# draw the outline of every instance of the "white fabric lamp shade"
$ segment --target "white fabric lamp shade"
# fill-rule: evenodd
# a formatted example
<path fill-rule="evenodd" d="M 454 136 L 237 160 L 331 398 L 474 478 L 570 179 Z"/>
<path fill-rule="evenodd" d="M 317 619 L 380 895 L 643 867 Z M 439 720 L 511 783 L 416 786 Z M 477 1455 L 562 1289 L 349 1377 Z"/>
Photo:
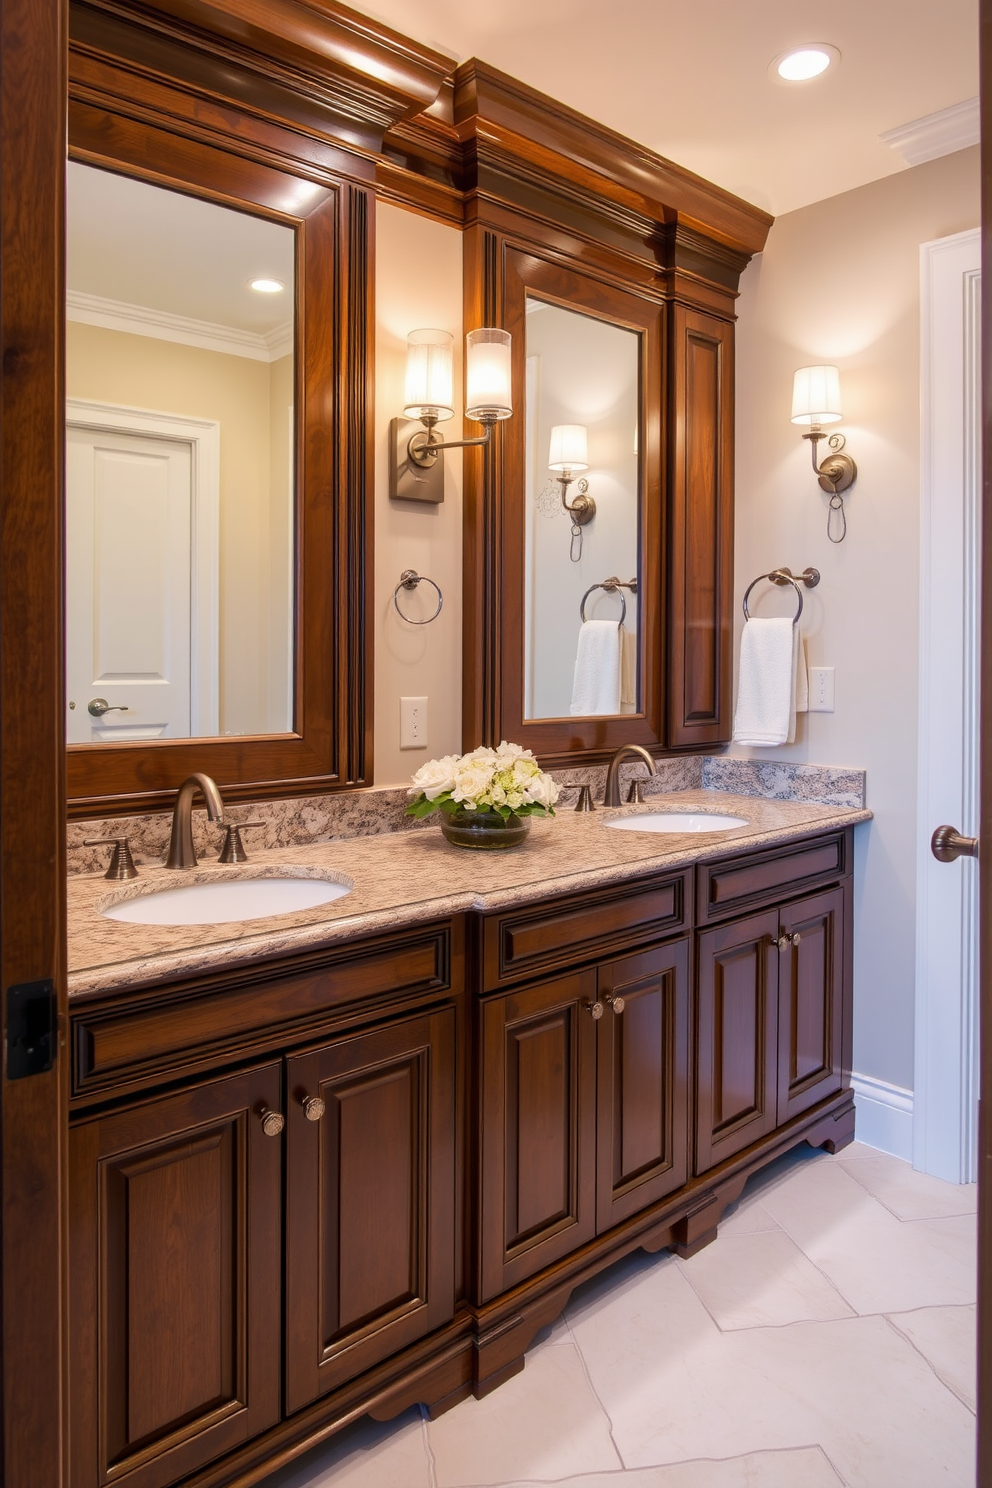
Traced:
<path fill-rule="evenodd" d="M 437 329 L 422 329 L 411 332 L 407 339 L 407 353 L 404 414 L 409 418 L 420 419 L 433 416 L 438 422 L 453 418 L 453 337 L 449 332 Z"/>
<path fill-rule="evenodd" d="M 828 365 L 801 368 L 795 371 L 791 420 L 794 424 L 819 425 L 840 421 L 843 416 L 841 407 L 839 373 L 837 367 Z"/>
<path fill-rule="evenodd" d="M 512 413 L 511 354 L 511 337 L 509 333 L 498 328 L 484 327 L 468 333 L 466 337 L 466 416 L 475 420 L 500 420 L 510 417 Z"/>
<path fill-rule="evenodd" d="M 551 431 L 548 468 L 553 471 L 588 470 L 587 431 L 585 426 L 573 424 L 553 426 Z"/>

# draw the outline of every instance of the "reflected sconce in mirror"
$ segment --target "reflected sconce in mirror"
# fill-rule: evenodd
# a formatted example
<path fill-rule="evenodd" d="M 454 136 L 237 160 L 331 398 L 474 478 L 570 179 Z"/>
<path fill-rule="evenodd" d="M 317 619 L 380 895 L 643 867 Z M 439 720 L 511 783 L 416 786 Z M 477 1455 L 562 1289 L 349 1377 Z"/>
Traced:
<path fill-rule="evenodd" d="M 561 490 L 562 505 L 577 526 L 584 526 L 595 516 L 596 506 L 594 499 L 587 494 L 588 484 L 586 480 L 578 481 L 576 498 L 569 504 L 568 497 L 568 488 L 575 478 L 575 472 L 588 470 L 587 430 L 585 426 L 574 424 L 553 426 L 551 431 L 548 469 L 556 473 Z"/>
<path fill-rule="evenodd" d="M 795 371 L 791 420 L 794 424 L 809 425 L 802 437 L 811 441 L 812 464 L 820 486 L 830 495 L 826 533 L 832 542 L 841 543 L 846 535 L 847 525 L 842 493 L 852 486 L 857 476 L 857 468 L 853 459 L 843 451 L 846 437 L 838 432 L 826 436 L 821 425 L 839 422 L 843 416 L 841 408 L 839 374 L 837 366 L 812 366 Z M 818 455 L 818 441 L 826 437 L 830 453 L 820 465 Z M 839 529 L 837 536 L 831 527 L 835 511 L 838 515 Z"/>
<path fill-rule="evenodd" d="M 485 432 L 477 438 L 443 442 L 435 437 L 436 424 L 453 418 L 453 335 L 443 330 L 431 329 L 412 331 L 408 338 L 404 418 L 390 421 L 390 497 L 438 504 L 444 500 L 444 471 L 441 450 L 489 445 L 494 424 L 512 415 L 511 367 L 511 334 L 497 328 L 483 327 L 466 335 L 466 416 L 482 424 Z"/>

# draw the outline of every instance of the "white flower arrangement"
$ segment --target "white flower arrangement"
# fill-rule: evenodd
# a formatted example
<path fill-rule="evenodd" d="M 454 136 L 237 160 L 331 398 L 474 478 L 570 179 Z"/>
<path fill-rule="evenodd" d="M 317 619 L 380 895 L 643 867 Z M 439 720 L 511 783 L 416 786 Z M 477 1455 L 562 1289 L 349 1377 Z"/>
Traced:
<path fill-rule="evenodd" d="M 506 821 L 512 816 L 553 816 L 560 789 L 556 782 L 540 768 L 531 751 L 503 741 L 497 749 L 482 747 L 462 756 L 451 755 L 427 762 L 413 776 L 409 794 L 414 798 L 407 809 L 407 813 L 421 819 L 439 809 L 450 816 L 462 811 L 496 812 Z"/>

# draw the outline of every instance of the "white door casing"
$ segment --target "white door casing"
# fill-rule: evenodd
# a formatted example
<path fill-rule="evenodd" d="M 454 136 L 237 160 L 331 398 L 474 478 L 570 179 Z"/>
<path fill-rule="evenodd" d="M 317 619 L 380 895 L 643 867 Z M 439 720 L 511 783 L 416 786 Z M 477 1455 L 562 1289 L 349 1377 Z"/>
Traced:
<path fill-rule="evenodd" d="M 967 857 L 945 866 L 933 859 L 929 844 L 933 829 L 946 822 L 970 837 L 978 832 L 979 587 L 981 470 L 980 319 L 980 232 L 974 230 L 921 245 L 921 380 L 922 388 L 919 755 L 914 1142 L 913 1167 L 955 1183 L 973 1182 L 976 1168 L 977 1114 L 977 1028 L 978 864 Z"/>
<path fill-rule="evenodd" d="M 67 647 L 68 697 L 76 706 L 66 712 L 69 742 L 216 735 L 219 717 L 219 423 L 196 418 L 70 398 L 67 402 Z M 86 705 L 94 695 L 128 707 L 129 712 L 110 712 L 100 719 L 89 716 Z"/>

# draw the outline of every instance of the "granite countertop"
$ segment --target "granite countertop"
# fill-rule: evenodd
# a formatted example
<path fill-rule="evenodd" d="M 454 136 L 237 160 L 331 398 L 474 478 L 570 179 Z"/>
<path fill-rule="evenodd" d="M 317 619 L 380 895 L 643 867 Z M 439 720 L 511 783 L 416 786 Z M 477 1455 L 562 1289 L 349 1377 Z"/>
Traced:
<path fill-rule="evenodd" d="M 480 852 L 450 846 L 436 827 L 320 842 L 254 853 L 247 864 L 225 867 L 208 858 L 188 872 L 143 867 L 139 878 L 121 885 L 92 874 L 75 875 L 68 882 L 69 998 L 140 986 L 326 945 L 342 939 L 408 925 L 474 909 L 489 911 L 742 852 L 870 819 L 871 811 L 795 801 L 768 800 L 711 790 L 692 790 L 652 796 L 647 804 L 585 814 L 563 809 L 552 820 L 534 820 L 525 845 L 508 851 Z M 139 925 L 106 919 L 99 908 L 155 888 L 177 888 L 183 884 L 260 876 L 320 878 L 354 884 L 348 895 L 316 908 L 246 921 L 186 926 Z M 716 833 L 667 834 L 609 830 L 604 824 L 613 816 L 669 810 L 720 812 L 744 817 L 748 825 Z"/>

